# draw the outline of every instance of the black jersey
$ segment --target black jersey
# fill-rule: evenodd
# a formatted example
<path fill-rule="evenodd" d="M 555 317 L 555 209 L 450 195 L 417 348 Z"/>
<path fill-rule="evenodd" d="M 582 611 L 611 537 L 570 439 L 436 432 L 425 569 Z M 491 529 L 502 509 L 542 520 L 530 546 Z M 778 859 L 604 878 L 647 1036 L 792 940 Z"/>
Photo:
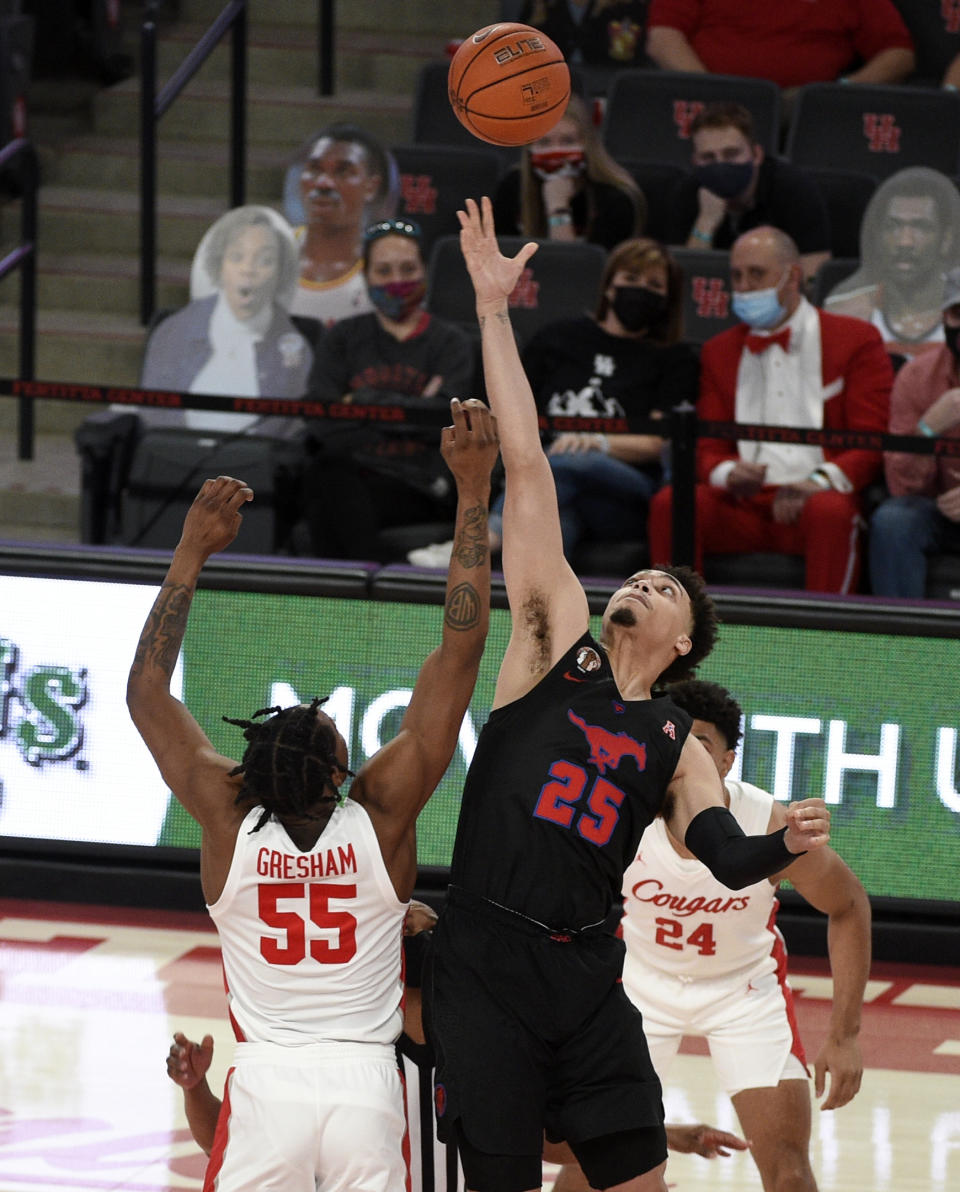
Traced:
<path fill-rule="evenodd" d="M 554 929 L 578 929 L 604 919 L 620 895 L 624 870 L 634 858 L 641 835 L 660 810 L 692 720 L 669 699 L 625 700 L 620 696 L 603 648 L 587 632 L 571 647 L 544 678 L 525 696 L 494 711 L 482 730 L 466 780 L 451 868 L 451 883 Z"/>

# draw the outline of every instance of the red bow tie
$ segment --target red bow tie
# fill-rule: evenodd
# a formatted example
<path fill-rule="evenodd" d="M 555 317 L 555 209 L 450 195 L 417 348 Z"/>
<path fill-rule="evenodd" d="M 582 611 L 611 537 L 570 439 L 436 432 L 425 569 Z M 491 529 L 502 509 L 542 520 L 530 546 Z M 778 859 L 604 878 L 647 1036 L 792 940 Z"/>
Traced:
<path fill-rule="evenodd" d="M 784 351 L 788 351 L 790 339 L 790 327 L 784 327 L 777 333 L 770 335 L 762 335 L 750 333 L 746 336 L 745 345 L 748 350 L 755 354 L 761 354 L 774 344 L 778 344 Z"/>

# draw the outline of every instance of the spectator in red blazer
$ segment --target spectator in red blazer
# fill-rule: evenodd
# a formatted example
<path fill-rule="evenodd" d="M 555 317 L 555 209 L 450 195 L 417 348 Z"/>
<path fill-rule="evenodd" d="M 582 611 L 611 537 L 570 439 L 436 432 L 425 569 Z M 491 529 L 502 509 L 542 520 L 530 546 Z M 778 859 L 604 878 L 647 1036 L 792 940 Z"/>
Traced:
<path fill-rule="evenodd" d="M 702 348 L 698 415 L 705 420 L 885 432 L 894 371 L 878 330 L 861 320 L 827 313 L 812 306 L 803 296 L 799 252 L 791 239 L 777 229 L 763 226 L 742 235 L 731 248 L 730 267 L 734 311 L 744 322 L 710 339 Z M 701 571 L 703 554 L 771 551 L 805 556 L 807 589 L 842 593 L 856 590 L 860 561 L 860 492 L 881 473 L 881 454 L 865 450 L 700 438 L 697 449 L 696 564 Z M 663 488 L 651 501 L 650 535 L 651 560 L 658 565 L 670 561 L 672 490 Z"/>

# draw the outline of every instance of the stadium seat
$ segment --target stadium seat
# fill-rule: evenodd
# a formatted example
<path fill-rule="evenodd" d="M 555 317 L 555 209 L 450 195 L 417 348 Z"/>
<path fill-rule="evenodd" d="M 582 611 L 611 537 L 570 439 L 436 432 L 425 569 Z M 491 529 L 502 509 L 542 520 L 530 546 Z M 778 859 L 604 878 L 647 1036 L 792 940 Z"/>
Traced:
<path fill-rule="evenodd" d="M 834 258 L 848 258 L 860 256 L 860 230 L 864 211 L 877 186 L 877 179 L 871 175 L 850 170 L 809 166 L 803 171 L 816 182 L 827 206 L 831 231 L 831 250 Z"/>
<path fill-rule="evenodd" d="M 906 86 L 845 85 L 838 83 L 815 83 L 799 89 L 786 142 L 786 157 L 801 167 L 841 168 L 870 174 L 881 180 L 909 166 L 925 166 L 953 176 L 960 168 L 960 94 Z"/>
<path fill-rule="evenodd" d="M 468 196 L 478 199 L 484 195 L 493 196 L 502 168 L 502 160 L 499 154 L 475 141 L 473 148 L 465 148 L 449 145 L 406 145 L 393 147 L 392 152 L 397 163 L 400 181 L 399 217 L 415 220 L 422 229 L 421 241 L 424 260 L 428 261 L 434 241 L 440 236 L 459 233 L 456 213 Z"/>
<path fill-rule="evenodd" d="M 600 246 L 581 242 L 576 243 L 541 241 L 539 249 L 528 265 L 510 300 L 511 320 L 521 345 L 527 342 L 532 334 L 545 324 L 584 313 L 594 307 L 607 255 Z M 471 326 L 476 322 L 474 291 L 465 267 L 457 236 L 445 236 L 435 242 L 428 269 L 427 309 L 440 316 Z M 504 255 L 515 255 L 528 240 L 522 237 L 499 237 L 499 244 Z"/>
<path fill-rule="evenodd" d="M 808 296 L 811 302 L 818 307 L 822 307 L 831 291 L 859 268 L 860 262 L 857 257 L 834 257 L 820 266 L 813 280 L 811 290 Z"/>
<path fill-rule="evenodd" d="M 678 246 L 670 250 L 684 272 L 683 333 L 685 339 L 696 344 L 702 344 L 708 339 L 738 322 L 731 309 L 729 280 L 729 255 L 727 251 L 691 249 Z"/>
<path fill-rule="evenodd" d="M 177 545 L 186 513 L 205 477 L 218 474 L 242 476 L 257 492 L 256 506 L 246 511 L 237 537 L 227 551 L 270 555 L 284 549 L 296 506 L 296 481 L 302 452 L 296 441 L 177 428 L 144 427 L 136 413 L 105 410 L 85 420 L 74 434 L 81 461 L 81 541 L 92 544 L 137 546 L 169 550 Z"/>
<path fill-rule="evenodd" d="M 633 69 L 619 72 L 610 85 L 603 128 L 603 139 L 610 153 L 619 161 L 653 161 L 673 163 L 685 168 L 690 167 L 689 127 L 697 113 L 708 103 L 716 101 L 733 101 L 743 104 L 753 115 L 757 140 L 770 153 L 777 153 L 780 124 L 780 89 L 771 81 L 723 75 Z"/>
<path fill-rule="evenodd" d="M 647 205 L 647 215 L 643 234 L 665 243 L 668 227 L 672 192 L 687 171 L 678 164 L 667 162 L 625 160 L 619 163 L 629 172 L 643 192 Z"/>

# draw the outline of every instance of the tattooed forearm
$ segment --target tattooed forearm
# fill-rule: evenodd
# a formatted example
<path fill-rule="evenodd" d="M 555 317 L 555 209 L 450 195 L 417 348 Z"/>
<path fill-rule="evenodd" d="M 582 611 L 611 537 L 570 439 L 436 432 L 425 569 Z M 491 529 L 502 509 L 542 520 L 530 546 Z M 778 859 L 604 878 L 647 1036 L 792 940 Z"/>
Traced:
<path fill-rule="evenodd" d="M 149 667 L 158 667 L 168 680 L 172 676 L 182 643 L 193 594 L 193 585 L 177 584 L 164 584 L 160 591 L 148 617 L 138 645 L 131 673 L 140 675 Z"/>
<path fill-rule="evenodd" d="M 502 324 L 509 324 L 509 312 L 506 310 L 499 310 L 494 313 L 496 320 Z M 485 328 L 487 316 L 481 314 L 478 318 L 478 324 L 481 331 Z"/>
<path fill-rule="evenodd" d="M 456 631 L 467 631 L 476 627 L 480 621 L 481 603 L 477 590 L 469 583 L 461 583 L 450 592 L 445 605 L 444 620 L 448 627 Z"/>
<path fill-rule="evenodd" d="M 465 568 L 474 568 L 485 563 L 489 553 L 487 522 L 487 508 L 483 504 L 468 508 L 464 513 L 462 525 L 455 542 L 453 556 L 459 565 Z"/>

